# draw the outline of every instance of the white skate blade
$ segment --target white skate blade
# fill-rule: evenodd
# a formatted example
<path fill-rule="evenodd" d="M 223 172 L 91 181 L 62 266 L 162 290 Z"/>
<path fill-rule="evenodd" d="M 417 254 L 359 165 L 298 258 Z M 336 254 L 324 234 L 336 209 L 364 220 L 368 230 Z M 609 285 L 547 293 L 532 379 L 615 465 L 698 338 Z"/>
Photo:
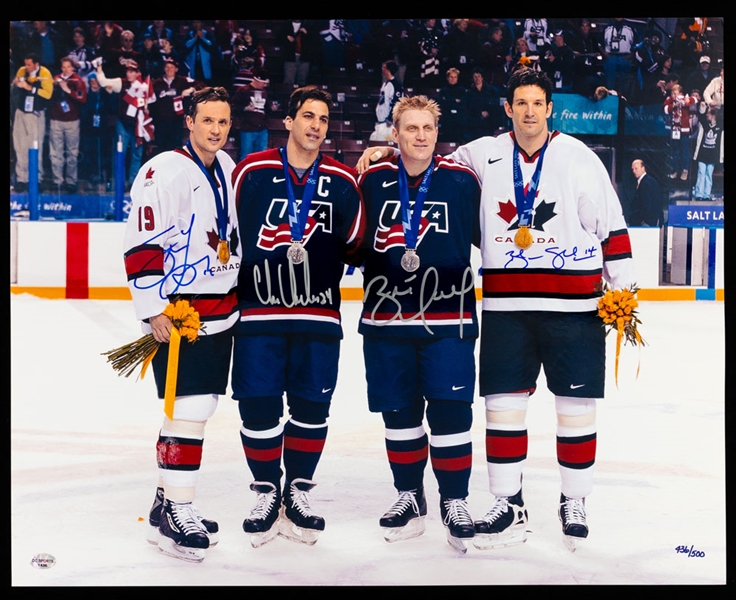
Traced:
<path fill-rule="evenodd" d="M 154 527 L 149 524 L 146 539 L 150 544 L 154 545 L 158 545 L 160 538 L 160 532 L 158 527 Z"/>
<path fill-rule="evenodd" d="M 586 538 L 582 538 L 578 537 L 563 535 L 563 542 L 565 546 L 569 551 L 574 553 Z"/>
<path fill-rule="evenodd" d="M 453 537 L 450 533 L 449 529 L 447 529 L 447 540 L 449 545 L 455 550 L 463 554 L 467 553 L 468 545 L 472 538 L 459 538 Z"/>
<path fill-rule="evenodd" d="M 525 526 L 519 527 L 512 527 L 502 533 L 494 534 L 476 534 L 473 540 L 474 547 L 480 550 L 484 550 L 507 547 L 523 544 L 527 541 L 527 532 Z"/>
<path fill-rule="evenodd" d="M 205 549 L 184 547 L 176 544 L 173 540 L 165 536 L 160 536 L 158 547 L 161 552 L 167 555 L 186 561 L 199 563 L 203 561 L 205 557 Z"/>
<path fill-rule="evenodd" d="M 424 517 L 417 517 L 412 519 L 403 527 L 382 528 L 384 537 L 385 540 L 390 543 L 414 538 L 422 535 L 426 529 Z"/>
<path fill-rule="evenodd" d="M 253 548 L 259 548 L 273 540 L 278 534 L 279 530 L 278 519 L 267 532 L 250 533 L 249 535 L 251 544 Z"/>
<path fill-rule="evenodd" d="M 277 522 L 278 524 L 278 535 L 295 542 L 303 543 L 309 545 L 314 545 L 316 542 L 321 532 L 320 530 L 304 529 L 296 525 L 284 515 L 282 515 Z"/>
<path fill-rule="evenodd" d="M 149 525 L 146 539 L 150 544 L 154 545 L 158 545 L 161 535 L 158 527 L 154 527 Z M 209 539 L 209 543 L 210 547 L 216 546 L 219 541 L 219 533 L 209 533 L 208 531 L 207 535 Z"/>

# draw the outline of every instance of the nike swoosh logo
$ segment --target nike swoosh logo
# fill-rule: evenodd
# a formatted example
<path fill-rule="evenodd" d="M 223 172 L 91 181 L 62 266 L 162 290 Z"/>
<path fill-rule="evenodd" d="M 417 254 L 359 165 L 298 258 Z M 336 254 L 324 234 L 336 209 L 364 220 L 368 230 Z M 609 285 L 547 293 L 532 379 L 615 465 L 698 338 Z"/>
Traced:
<path fill-rule="evenodd" d="M 494 164 L 494 163 L 499 161 L 503 159 L 502 158 L 498 158 L 496 159 L 488 159 L 488 163 L 489 165 Z"/>
<path fill-rule="evenodd" d="M 195 192 L 201 187 L 199 186 L 198 186 L 194 188 L 193 191 L 194 192 Z"/>
<path fill-rule="evenodd" d="M 385 188 L 386 188 L 397 183 L 396 181 L 390 182 L 385 182 L 385 180 L 382 184 L 382 187 Z"/>
<path fill-rule="evenodd" d="M 280 178 L 274 177 L 273 179 L 273 183 L 277 183 L 285 181 L 285 178 Z"/>
<path fill-rule="evenodd" d="M 331 388 L 324 389 L 323 387 L 322 391 L 323 395 L 325 393 L 327 393 L 333 389 Z"/>
<path fill-rule="evenodd" d="M 584 387 L 585 384 L 573 385 L 571 383 L 570 388 L 571 389 L 577 389 L 583 387 Z"/>
<path fill-rule="evenodd" d="M 452 386 L 452 391 L 457 391 L 465 388 L 467 386 Z"/>

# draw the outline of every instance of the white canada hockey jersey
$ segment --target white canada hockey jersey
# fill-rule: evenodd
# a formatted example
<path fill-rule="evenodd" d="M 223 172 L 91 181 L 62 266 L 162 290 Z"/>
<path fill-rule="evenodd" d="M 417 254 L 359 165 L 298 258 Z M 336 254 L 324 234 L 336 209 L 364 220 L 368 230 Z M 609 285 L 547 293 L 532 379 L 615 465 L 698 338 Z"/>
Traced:
<path fill-rule="evenodd" d="M 514 242 L 518 227 L 513 171 L 514 133 L 481 138 L 457 149 L 450 157 L 474 170 L 481 182 L 481 219 L 483 283 L 482 310 L 525 311 L 585 311 L 597 309 L 598 287 L 604 278 L 615 290 L 635 284 L 631 246 L 620 203 L 604 166 L 592 150 L 575 138 L 553 131 L 545 155 L 530 228 L 534 241 L 528 249 L 520 249 Z M 525 189 L 531 179 L 540 153 L 530 157 L 520 150 L 520 163 Z"/>
<path fill-rule="evenodd" d="M 238 232 L 236 206 L 231 180 L 235 164 L 228 154 L 218 150 L 217 159 L 222 169 L 224 181 L 215 176 L 221 195 L 226 192 L 228 208 L 226 230 L 230 256 L 224 265 L 218 258 L 219 233 L 216 201 L 210 182 L 192 157 L 183 148 L 160 154 L 142 166 L 131 188 L 132 202 L 124 239 L 126 271 L 137 317 L 143 321 L 143 330 L 146 334 L 152 330 L 145 320 L 162 312 L 172 298 L 187 299 L 200 314 L 200 320 L 205 326 L 202 335 L 222 332 L 237 322 L 237 301 L 235 291 L 242 253 Z"/>

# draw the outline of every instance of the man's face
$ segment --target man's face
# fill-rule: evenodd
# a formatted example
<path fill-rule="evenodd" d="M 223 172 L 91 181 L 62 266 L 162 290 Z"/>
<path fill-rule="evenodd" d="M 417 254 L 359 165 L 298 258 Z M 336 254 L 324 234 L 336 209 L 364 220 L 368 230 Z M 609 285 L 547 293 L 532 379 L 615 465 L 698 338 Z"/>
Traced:
<path fill-rule="evenodd" d="M 480 86 L 483 82 L 483 78 L 482 74 L 478 72 L 474 72 L 472 76 L 473 78 L 473 82 L 476 86 Z"/>
<path fill-rule="evenodd" d="M 173 79 L 177 72 L 177 67 L 172 63 L 169 62 L 165 63 L 164 68 L 165 76 L 169 79 Z"/>
<path fill-rule="evenodd" d="M 453 85 L 457 84 L 458 79 L 458 75 L 454 71 L 447 73 L 447 80 L 449 84 L 449 85 Z"/>
<path fill-rule="evenodd" d="M 74 68 L 73 64 L 69 61 L 63 61 L 61 64 L 61 70 L 62 74 L 66 77 L 68 77 L 74 73 Z"/>
<path fill-rule="evenodd" d="M 138 70 L 132 69 L 127 69 L 126 71 L 126 75 L 127 81 L 131 82 L 131 83 L 135 81 L 138 77 L 140 73 Z"/>
<path fill-rule="evenodd" d="M 637 160 L 632 163 L 631 169 L 634 177 L 638 180 L 641 175 L 645 173 L 645 169 L 642 163 Z"/>
<path fill-rule="evenodd" d="M 32 59 L 24 59 L 24 63 L 26 71 L 29 73 L 34 71 L 38 69 L 40 63 L 34 63 Z"/>
<path fill-rule="evenodd" d="M 564 46 L 565 42 L 564 41 L 564 36 L 555 34 L 554 37 L 554 42 L 555 46 L 560 47 Z"/>
<path fill-rule="evenodd" d="M 505 110 L 508 117 L 512 119 L 514 132 L 517 137 L 532 138 L 547 132 L 547 118 L 551 115 L 552 103 L 547 103 L 544 89 L 536 85 L 528 85 L 517 88 L 514 92 L 511 104 L 505 102 Z"/>
<path fill-rule="evenodd" d="M 317 152 L 325 138 L 328 130 L 329 120 L 329 110 L 326 104 L 320 100 L 310 99 L 304 102 L 293 119 L 287 116 L 285 120 L 286 129 L 290 132 L 289 140 L 293 142 L 298 148 L 307 153 Z"/>
<path fill-rule="evenodd" d="M 73 40 L 76 46 L 80 47 L 84 44 L 85 40 L 84 36 L 80 33 L 76 31 L 73 35 Z"/>
<path fill-rule="evenodd" d="M 438 134 L 438 130 L 433 116 L 428 110 L 407 110 L 400 116 L 398 128 L 393 128 L 393 138 L 400 148 L 402 159 L 407 162 L 412 161 L 424 162 L 433 156 Z"/>
<path fill-rule="evenodd" d="M 134 40 L 133 36 L 127 35 L 123 35 L 125 36 L 121 36 L 121 41 L 124 49 L 127 50 L 133 49 L 132 48 Z"/>
<path fill-rule="evenodd" d="M 194 149 L 201 158 L 207 157 L 214 157 L 215 153 L 224 146 L 227 141 L 231 123 L 231 111 L 228 102 L 214 100 L 198 104 L 194 118 L 186 116 L 186 125 L 190 132 L 190 140 Z"/>
<path fill-rule="evenodd" d="M 148 51 L 150 51 L 154 44 L 154 42 L 152 38 L 144 38 L 143 43 L 144 48 Z"/>
<path fill-rule="evenodd" d="M 96 92 L 100 89 L 100 85 L 99 82 L 96 77 L 89 79 L 89 86 L 92 91 Z"/>
<path fill-rule="evenodd" d="M 587 37 L 589 35 L 591 28 L 591 24 L 587 21 L 583 21 L 580 26 L 580 31 L 583 36 Z"/>

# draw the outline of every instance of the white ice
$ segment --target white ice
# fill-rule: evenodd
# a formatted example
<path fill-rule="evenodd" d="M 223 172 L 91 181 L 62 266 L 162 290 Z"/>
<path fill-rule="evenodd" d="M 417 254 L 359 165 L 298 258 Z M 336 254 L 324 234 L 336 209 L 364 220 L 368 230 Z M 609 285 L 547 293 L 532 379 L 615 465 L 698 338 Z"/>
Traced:
<path fill-rule="evenodd" d="M 553 400 L 541 376 L 528 413 L 529 448 L 524 484 L 531 533 L 523 546 L 457 555 L 447 543 L 439 515 L 436 481 L 429 467 L 425 475 L 429 507 L 425 535 L 392 545 L 384 542 L 377 520 L 395 497 L 386 457 L 380 416 L 367 411 L 360 336 L 356 332 L 359 303 L 344 304 L 345 335 L 326 448 L 314 479 L 313 508 L 327 520 L 326 529 L 315 546 L 309 547 L 278 538 L 260 549 L 252 549 L 241 525 L 254 499 L 238 433 L 240 425 L 236 403 L 225 396 L 207 428 L 197 502 L 202 514 L 220 522 L 220 542 L 199 565 L 168 557 L 144 540 L 157 477 L 154 446 L 162 420 L 162 401 L 156 399 L 152 375 L 140 381 L 118 377 L 100 354 L 141 335 L 130 301 L 46 300 L 26 295 L 11 295 L 11 480 L 12 584 L 16 586 L 321 585 L 355 586 L 541 584 L 721 584 L 726 582 L 725 399 L 724 303 L 713 302 L 642 302 L 640 312 L 647 346 L 640 352 L 641 374 L 635 378 L 640 353 L 629 345 L 622 348 L 618 389 L 613 378 L 614 338 L 609 338 L 607 396 L 598 407 L 598 445 L 595 491 L 587 500 L 590 537 L 574 555 L 564 548 L 556 511 L 560 480 L 555 457 L 555 420 Z M 474 452 L 469 501 L 472 515 L 479 519 L 490 505 L 484 454 L 484 411 L 482 401 L 475 401 L 472 433 Z M 35 569 L 31 560 L 45 552 L 57 560 L 52 568 Z M 677 546 L 693 547 L 702 557 L 676 552 Z"/>

